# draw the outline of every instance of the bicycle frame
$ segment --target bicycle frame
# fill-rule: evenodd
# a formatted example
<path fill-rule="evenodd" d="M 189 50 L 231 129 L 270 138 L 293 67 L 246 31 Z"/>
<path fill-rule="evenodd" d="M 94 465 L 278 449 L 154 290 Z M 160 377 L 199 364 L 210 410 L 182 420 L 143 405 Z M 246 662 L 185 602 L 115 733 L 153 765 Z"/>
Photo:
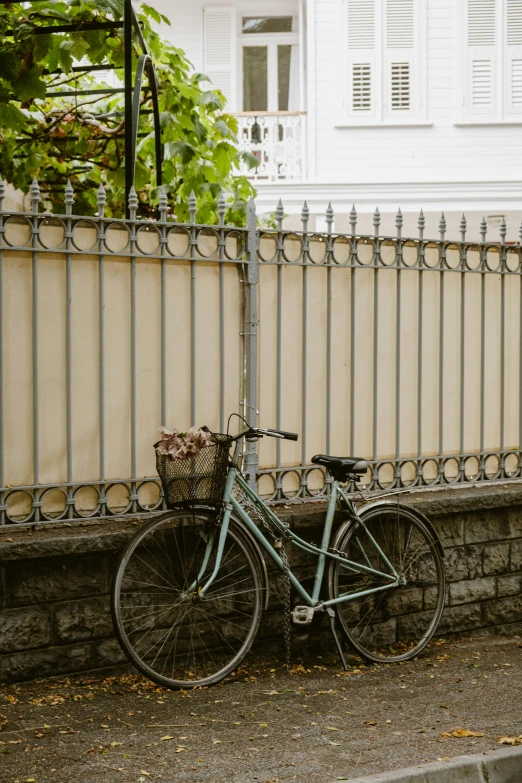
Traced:
<path fill-rule="evenodd" d="M 308 543 L 284 526 L 277 516 L 262 500 L 246 482 L 240 472 L 235 466 L 230 466 L 224 497 L 224 512 L 218 539 L 216 560 L 211 574 L 205 579 L 205 575 L 216 536 L 209 537 L 206 551 L 198 577 L 191 589 L 199 585 L 199 594 L 204 594 L 212 584 L 218 573 L 221 563 L 227 533 L 231 516 L 234 511 L 252 535 L 267 553 L 279 569 L 284 572 L 285 567 L 281 558 L 273 546 L 233 495 L 233 488 L 236 483 L 273 528 L 303 551 L 316 555 L 318 559 L 313 588 L 311 596 L 303 587 L 290 569 L 288 575 L 292 585 L 305 604 L 311 607 L 325 607 L 396 587 L 400 584 L 400 579 L 395 569 L 366 527 L 352 503 L 340 487 L 338 481 L 333 481 L 320 548 Z M 358 521 L 364 530 L 369 541 L 389 569 L 390 573 L 385 573 L 372 568 L 363 546 L 357 541 L 367 565 L 352 561 L 328 550 L 332 532 L 333 520 L 337 502 L 340 498 L 344 504 L 354 521 Z M 373 575 L 388 580 L 388 584 L 352 593 L 346 593 L 336 598 L 323 601 L 319 600 L 327 559 L 339 561 L 344 568 L 355 573 L 363 573 Z"/>

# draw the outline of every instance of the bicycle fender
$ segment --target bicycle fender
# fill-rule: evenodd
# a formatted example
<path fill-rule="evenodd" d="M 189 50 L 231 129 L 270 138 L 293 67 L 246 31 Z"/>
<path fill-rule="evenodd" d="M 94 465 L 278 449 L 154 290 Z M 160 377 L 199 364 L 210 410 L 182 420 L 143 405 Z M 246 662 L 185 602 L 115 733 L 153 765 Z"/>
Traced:
<path fill-rule="evenodd" d="M 265 611 L 268 609 L 269 595 L 269 581 L 266 563 L 259 545 L 238 516 L 232 515 L 236 527 L 245 544 L 251 546 L 255 558 L 258 566 L 262 581 L 264 584 L 265 598 L 263 607 Z"/>
<path fill-rule="evenodd" d="M 401 503 L 401 507 L 405 508 L 425 525 L 432 536 L 442 558 L 445 558 L 445 553 L 439 538 L 431 521 L 421 511 L 410 505 Z M 377 500 L 364 506 L 358 514 L 364 521 L 364 516 L 367 512 L 376 508 L 386 506 L 396 508 L 397 506 L 396 502 L 389 500 Z M 353 524 L 353 519 L 351 518 L 342 523 L 336 535 L 334 544 L 335 548 L 350 525 Z"/>

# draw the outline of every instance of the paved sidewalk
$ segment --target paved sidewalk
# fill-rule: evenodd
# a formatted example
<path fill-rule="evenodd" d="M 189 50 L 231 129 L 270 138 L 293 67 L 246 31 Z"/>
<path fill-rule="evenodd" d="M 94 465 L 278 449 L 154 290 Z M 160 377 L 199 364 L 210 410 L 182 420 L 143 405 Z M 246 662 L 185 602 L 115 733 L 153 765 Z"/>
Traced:
<path fill-rule="evenodd" d="M 138 675 L 120 675 L 103 679 L 96 675 L 35 682 L 0 689 L 0 783 L 32 781 L 39 783 L 146 783 L 150 781 L 206 783 L 330 783 L 429 761 L 499 748 L 498 738 L 522 736 L 522 641 L 519 637 L 490 637 L 435 642 L 420 659 L 403 665 L 365 667 L 356 658 L 349 658 L 350 671 L 345 675 L 335 659 L 311 657 L 295 662 L 293 675 L 285 672 L 280 661 L 250 657 L 244 670 L 218 687 L 185 693 L 165 692 Z"/>

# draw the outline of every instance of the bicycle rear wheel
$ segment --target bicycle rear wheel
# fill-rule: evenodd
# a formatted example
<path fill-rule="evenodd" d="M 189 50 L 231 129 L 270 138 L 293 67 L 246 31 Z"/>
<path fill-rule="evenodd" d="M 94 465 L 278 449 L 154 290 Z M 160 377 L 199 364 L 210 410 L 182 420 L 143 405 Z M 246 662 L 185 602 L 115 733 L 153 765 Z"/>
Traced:
<path fill-rule="evenodd" d="M 230 521 L 219 571 L 207 592 L 202 596 L 200 590 L 214 569 L 220 528 L 211 512 L 176 511 L 167 513 L 153 520 L 137 532 L 121 554 L 113 581 L 111 606 L 115 631 L 122 647 L 133 664 L 146 676 L 161 685 L 176 689 L 215 684 L 232 672 L 245 657 L 257 633 L 262 609 L 262 585 L 255 554 L 248 539 L 234 520 Z"/>
<path fill-rule="evenodd" d="M 388 574 L 389 568 L 365 531 L 364 526 L 397 571 L 402 583 L 396 587 L 336 604 L 336 610 L 342 631 L 353 648 L 366 659 L 373 662 L 394 662 L 411 659 L 423 650 L 435 633 L 443 611 L 445 596 L 445 573 L 440 544 L 434 535 L 416 514 L 406 507 L 378 506 L 361 515 L 364 525 L 356 521 L 348 527 L 335 547 L 350 559 Z M 361 592 L 386 585 L 387 579 L 370 574 L 350 572 L 337 561 L 332 561 L 329 577 L 330 596 L 336 598 L 343 594 Z"/>

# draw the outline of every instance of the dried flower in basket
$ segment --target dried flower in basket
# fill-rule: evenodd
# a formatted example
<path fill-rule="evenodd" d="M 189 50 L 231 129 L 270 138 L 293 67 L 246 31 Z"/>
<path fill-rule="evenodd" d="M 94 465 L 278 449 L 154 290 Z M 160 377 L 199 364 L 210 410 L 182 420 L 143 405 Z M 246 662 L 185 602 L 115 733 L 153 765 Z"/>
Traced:
<path fill-rule="evenodd" d="M 162 439 L 156 448 L 158 455 L 168 456 L 172 459 L 182 459 L 193 458 L 197 456 L 203 448 L 212 445 L 212 434 L 207 427 L 198 428 L 192 427 L 186 432 L 180 432 L 176 429 L 170 430 L 162 426 L 159 429 Z"/>

